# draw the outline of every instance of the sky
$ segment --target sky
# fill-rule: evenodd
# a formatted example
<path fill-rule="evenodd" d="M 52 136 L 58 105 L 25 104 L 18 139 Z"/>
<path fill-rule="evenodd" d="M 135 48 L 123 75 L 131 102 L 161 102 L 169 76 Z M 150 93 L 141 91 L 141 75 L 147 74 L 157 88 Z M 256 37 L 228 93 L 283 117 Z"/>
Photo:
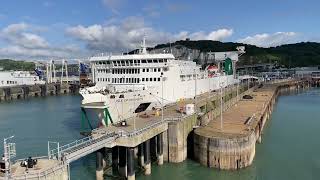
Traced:
<path fill-rule="evenodd" d="M 108 52 L 125 52 L 139 47 L 143 36 L 146 36 L 148 46 L 153 46 L 160 43 L 165 43 L 188 38 L 192 40 L 216 40 L 224 42 L 238 42 L 255 45 L 261 47 L 269 47 L 292 43 L 309 41 L 320 42 L 320 10 L 320 1 L 314 0 L 233 0 L 224 1 L 218 0 L 171 0 L 58 0 L 0 0 L 0 58 L 31 59 L 44 60 L 54 58 L 85 58 L 97 53 Z"/>

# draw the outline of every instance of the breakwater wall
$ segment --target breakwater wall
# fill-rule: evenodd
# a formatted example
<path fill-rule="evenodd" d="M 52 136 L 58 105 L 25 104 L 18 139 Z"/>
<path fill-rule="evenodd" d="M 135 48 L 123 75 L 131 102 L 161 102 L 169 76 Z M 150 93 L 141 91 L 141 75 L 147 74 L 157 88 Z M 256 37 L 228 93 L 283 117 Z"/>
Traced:
<path fill-rule="evenodd" d="M 36 97 L 54 95 L 64 94 L 73 93 L 77 93 L 79 89 L 79 86 L 74 84 L 70 84 L 64 83 L 63 84 L 59 83 L 50 83 L 48 84 L 25 85 L 18 86 L 4 87 L 0 87 L 0 102 L 3 101 L 9 101 L 17 99 L 26 99 L 32 97 Z"/>
<path fill-rule="evenodd" d="M 213 117 L 207 125 L 197 128 L 194 132 L 194 159 L 204 166 L 228 170 L 244 168 L 252 164 L 252 162 L 255 156 L 255 142 L 262 143 L 262 133 L 266 123 L 269 120 L 277 98 L 282 90 L 303 88 L 311 86 L 308 82 L 302 81 L 292 81 L 275 84 L 267 84 L 262 87 L 258 88 L 251 92 L 246 94 L 252 98 L 242 99 L 236 103 L 223 114 L 222 119 L 219 114 L 217 118 Z"/>

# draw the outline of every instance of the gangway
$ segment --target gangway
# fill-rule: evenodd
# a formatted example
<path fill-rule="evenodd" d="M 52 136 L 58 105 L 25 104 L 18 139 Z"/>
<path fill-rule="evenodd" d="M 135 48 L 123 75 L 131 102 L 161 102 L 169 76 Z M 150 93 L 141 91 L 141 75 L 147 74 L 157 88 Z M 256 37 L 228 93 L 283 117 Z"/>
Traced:
<path fill-rule="evenodd" d="M 98 150 L 115 141 L 120 135 L 114 132 L 110 133 L 107 133 L 103 135 L 96 137 L 90 136 L 77 140 L 73 142 L 54 149 L 48 151 L 48 155 L 49 159 L 57 159 L 63 161 L 63 162 L 68 164 L 78 159 Z"/>

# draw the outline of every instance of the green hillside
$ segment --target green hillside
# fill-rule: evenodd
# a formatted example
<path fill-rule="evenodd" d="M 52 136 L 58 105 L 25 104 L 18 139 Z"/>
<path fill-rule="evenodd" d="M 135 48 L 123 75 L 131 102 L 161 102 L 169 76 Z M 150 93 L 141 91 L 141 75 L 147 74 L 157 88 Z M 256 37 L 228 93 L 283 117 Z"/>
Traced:
<path fill-rule="evenodd" d="M 33 62 L 19 61 L 12 60 L 8 59 L 0 59 L 0 67 L 2 67 L 4 71 L 5 70 L 17 70 L 32 71 L 34 70 L 35 64 Z"/>
<path fill-rule="evenodd" d="M 281 65 L 288 67 L 307 66 L 313 66 L 320 65 L 320 43 L 310 42 L 305 42 L 293 44 L 284 45 L 276 47 L 266 48 L 261 48 L 256 46 L 239 43 L 228 42 L 222 43 L 224 42 L 206 40 L 202 40 L 198 41 L 178 41 L 171 44 L 171 46 L 178 45 L 182 45 L 191 49 L 198 49 L 202 52 L 207 52 L 211 51 L 213 52 L 230 51 L 235 51 L 237 46 L 246 46 L 246 53 L 240 58 L 239 65 L 253 64 L 260 63 L 269 63 L 276 62 Z M 169 42 L 168 44 L 162 44 L 155 46 L 155 49 L 159 48 L 168 47 L 170 46 Z"/>

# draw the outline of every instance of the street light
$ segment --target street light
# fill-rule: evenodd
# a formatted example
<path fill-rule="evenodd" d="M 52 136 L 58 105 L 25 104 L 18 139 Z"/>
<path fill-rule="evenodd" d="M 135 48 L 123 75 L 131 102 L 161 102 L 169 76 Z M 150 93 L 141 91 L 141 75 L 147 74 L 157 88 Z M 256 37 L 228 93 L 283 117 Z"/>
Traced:
<path fill-rule="evenodd" d="M 7 144 L 7 140 L 11 139 L 15 136 L 11 136 L 7 138 L 4 138 L 4 153 L 5 169 L 5 178 L 8 179 L 9 177 L 9 172 L 11 168 L 10 161 L 10 152 L 9 152 L 10 150 Z"/>
<path fill-rule="evenodd" d="M 223 88 L 224 82 L 221 82 L 221 75 L 219 79 L 220 91 L 220 96 L 221 94 L 220 99 L 220 104 L 221 102 L 220 107 L 220 128 L 222 132 L 223 128 Z"/>
<path fill-rule="evenodd" d="M 163 78 L 163 72 L 161 72 L 161 77 L 160 75 L 161 79 L 161 91 L 162 95 L 160 96 L 162 96 L 161 101 L 162 99 L 161 106 L 162 106 L 161 111 L 161 117 L 162 115 L 161 119 L 162 123 L 164 119 L 163 113 L 164 111 L 164 106 L 163 102 L 164 104 L 163 93 L 163 80 L 164 76 Z"/>

